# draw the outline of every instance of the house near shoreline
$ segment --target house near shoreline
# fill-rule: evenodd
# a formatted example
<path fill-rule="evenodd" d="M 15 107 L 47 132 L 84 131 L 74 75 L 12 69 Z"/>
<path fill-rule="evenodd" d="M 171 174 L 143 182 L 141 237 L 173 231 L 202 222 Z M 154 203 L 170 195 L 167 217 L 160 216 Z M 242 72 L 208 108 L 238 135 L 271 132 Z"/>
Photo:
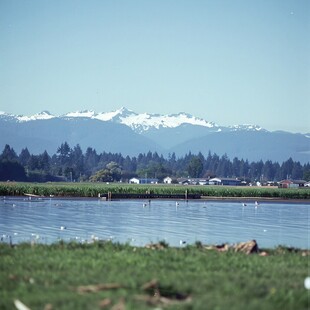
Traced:
<path fill-rule="evenodd" d="M 279 188 L 297 188 L 304 187 L 307 182 L 304 180 L 293 180 L 287 179 L 279 182 Z"/>
<path fill-rule="evenodd" d="M 242 181 L 236 178 L 212 178 L 211 180 L 210 178 L 208 184 L 211 185 L 218 185 L 235 186 L 240 186 Z"/>
<path fill-rule="evenodd" d="M 172 182 L 172 178 L 171 177 L 167 177 L 163 179 L 163 183 L 166 184 L 171 184 Z"/>
<path fill-rule="evenodd" d="M 130 184 L 158 184 L 158 182 L 159 180 L 155 178 L 131 178 L 129 181 Z"/>
<path fill-rule="evenodd" d="M 236 186 L 243 185 L 240 179 L 234 178 L 210 178 L 212 179 L 206 178 L 181 178 L 177 179 L 178 183 L 184 185 L 219 185 Z"/>
<path fill-rule="evenodd" d="M 208 179 L 202 178 L 178 178 L 177 181 L 179 184 L 184 185 L 207 185 L 208 183 Z"/>

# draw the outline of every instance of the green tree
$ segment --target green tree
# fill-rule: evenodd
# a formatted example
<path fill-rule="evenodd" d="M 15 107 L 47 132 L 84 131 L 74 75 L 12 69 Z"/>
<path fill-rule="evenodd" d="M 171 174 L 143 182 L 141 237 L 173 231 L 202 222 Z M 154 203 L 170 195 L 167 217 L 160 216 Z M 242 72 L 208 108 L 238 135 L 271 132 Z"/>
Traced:
<path fill-rule="evenodd" d="M 39 156 L 39 165 L 40 169 L 46 173 L 48 173 L 50 170 L 50 160 L 51 160 L 49 155 L 48 154 L 46 150 L 40 155 Z"/>
<path fill-rule="evenodd" d="M 115 162 L 111 162 L 107 164 L 105 168 L 98 171 L 90 177 L 90 181 L 93 182 L 110 182 L 119 181 L 121 178 L 121 167 Z"/>
<path fill-rule="evenodd" d="M 23 148 L 19 156 L 19 160 L 20 164 L 24 166 L 28 166 L 29 162 L 31 156 L 29 151 L 28 148 Z"/>
<path fill-rule="evenodd" d="M 72 167 L 73 179 L 79 179 L 84 173 L 84 156 L 81 148 L 79 144 L 77 144 L 73 149 L 71 154 L 72 160 Z"/>
<path fill-rule="evenodd" d="M 89 180 L 92 182 L 112 182 L 113 180 L 113 178 L 110 171 L 107 169 L 102 169 L 98 171 L 93 175 L 91 176 Z"/>
<path fill-rule="evenodd" d="M 200 177 L 201 174 L 203 170 L 203 163 L 201 159 L 198 156 L 194 156 L 190 161 L 188 167 L 188 173 L 190 177 L 196 178 Z"/>
<path fill-rule="evenodd" d="M 272 161 L 268 160 L 264 163 L 264 165 L 262 171 L 263 176 L 266 181 L 270 180 L 274 180 L 274 169 Z"/>
<path fill-rule="evenodd" d="M 304 171 L 303 175 L 303 179 L 307 181 L 310 181 L 310 170 L 306 170 L 308 171 Z"/>
<path fill-rule="evenodd" d="M 225 154 L 220 158 L 219 163 L 216 170 L 216 175 L 223 177 L 227 177 L 232 175 L 232 170 L 231 166 L 232 166 L 230 161 L 227 155 L 228 154 Z"/>
<path fill-rule="evenodd" d="M 294 162 L 291 174 L 292 175 L 292 179 L 301 179 L 303 176 L 303 170 L 301 165 L 300 162 Z"/>
<path fill-rule="evenodd" d="M 30 157 L 28 166 L 30 170 L 39 170 L 40 168 L 39 160 L 39 156 L 37 155 L 31 155 Z"/>
<path fill-rule="evenodd" d="M 18 157 L 16 153 L 13 148 L 12 148 L 7 144 L 6 144 L 2 153 L 0 157 L 0 160 L 13 161 L 17 161 L 18 159 Z"/>
<path fill-rule="evenodd" d="M 90 147 L 89 146 L 86 150 L 84 164 L 84 171 L 87 176 L 89 176 L 95 171 L 98 169 L 97 166 L 99 161 L 99 157 L 96 152 L 96 150 L 95 150 Z"/>
<path fill-rule="evenodd" d="M 66 142 L 65 142 L 61 144 L 61 145 L 57 150 L 58 158 L 60 165 L 65 166 L 66 166 L 70 165 L 71 153 L 72 151 L 68 143 Z"/>
<path fill-rule="evenodd" d="M 292 159 L 293 158 L 289 158 L 288 160 L 282 163 L 281 170 L 281 178 L 284 179 L 291 179 L 292 177 L 292 172 L 294 164 L 294 163 Z"/>
<path fill-rule="evenodd" d="M 106 165 L 106 170 L 109 171 L 109 172 L 112 177 L 112 181 L 119 181 L 121 178 L 122 169 L 121 168 L 116 162 L 110 162 L 110 163 Z"/>
<path fill-rule="evenodd" d="M 0 180 L 3 181 L 11 180 L 12 181 L 24 181 L 27 179 L 24 167 L 20 164 L 18 162 L 14 161 L 12 161 L 4 160 L 0 162 Z"/>

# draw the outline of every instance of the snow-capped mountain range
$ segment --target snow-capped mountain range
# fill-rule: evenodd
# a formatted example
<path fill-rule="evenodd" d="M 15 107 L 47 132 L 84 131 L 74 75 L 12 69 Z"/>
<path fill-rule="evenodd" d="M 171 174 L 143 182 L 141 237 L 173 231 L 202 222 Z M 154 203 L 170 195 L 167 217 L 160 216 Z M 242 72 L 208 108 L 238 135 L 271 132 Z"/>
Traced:
<path fill-rule="evenodd" d="M 205 127 L 213 130 L 211 131 L 234 130 L 251 130 L 258 131 L 263 130 L 260 126 L 243 124 L 244 125 L 235 125 L 226 127 L 220 126 L 213 122 L 210 122 L 183 112 L 176 114 L 165 115 L 144 113 L 138 114 L 133 111 L 123 107 L 119 109 L 111 112 L 102 112 L 98 113 L 94 111 L 90 110 L 71 112 L 64 115 L 56 116 L 46 111 L 30 116 L 6 114 L 5 112 L 0 112 L 0 117 L 6 117 L 12 120 L 14 119 L 20 122 L 25 122 L 39 120 L 46 120 L 54 118 L 61 118 L 65 119 L 74 118 L 85 118 L 94 119 L 102 121 L 110 121 L 126 125 L 136 132 L 141 133 L 151 129 L 168 128 L 174 128 L 186 124 Z"/>
<path fill-rule="evenodd" d="M 98 152 L 104 151 L 133 156 L 150 151 L 165 155 L 175 153 L 178 157 L 190 152 L 194 154 L 200 152 L 206 155 L 210 152 L 220 156 L 225 154 L 232 159 L 236 157 L 254 161 L 261 160 L 284 161 L 291 157 L 296 161 L 309 162 L 310 154 L 310 143 L 309 134 L 296 134 L 280 131 L 270 132 L 256 125 L 244 125 L 224 126 L 184 113 L 165 115 L 143 113 L 139 114 L 125 108 L 114 111 L 98 113 L 91 111 L 72 112 L 59 116 L 53 115 L 46 111 L 30 116 L 17 116 L 0 111 L 0 152 L 7 143 L 18 153 L 26 146 L 31 153 L 38 154 L 47 150 L 49 154 L 55 154 L 59 146 L 66 141 L 72 147 L 79 144 L 85 151 L 87 147 L 92 147 Z"/>

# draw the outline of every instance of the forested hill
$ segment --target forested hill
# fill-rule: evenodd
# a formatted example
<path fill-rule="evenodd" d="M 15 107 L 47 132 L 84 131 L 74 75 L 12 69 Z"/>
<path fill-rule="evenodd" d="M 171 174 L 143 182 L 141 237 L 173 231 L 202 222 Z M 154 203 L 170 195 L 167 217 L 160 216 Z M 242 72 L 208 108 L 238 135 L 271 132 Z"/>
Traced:
<path fill-rule="evenodd" d="M 204 178 L 217 176 L 238 178 L 248 182 L 261 181 L 279 181 L 286 178 L 310 180 L 310 163 L 302 164 L 289 158 L 283 162 L 262 161 L 252 162 L 236 158 L 231 159 L 226 155 L 221 156 L 209 153 L 205 156 L 201 153 L 194 154 L 190 153 L 178 158 L 173 152 L 166 157 L 155 152 L 141 153 L 137 156 L 124 156 L 119 153 L 99 153 L 89 146 L 84 153 L 78 143 L 72 148 L 66 141 L 58 147 L 56 154 L 49 155 L 46 151 L 37 155 L 30 154 L 29 150 L 25 147 L 18 155 L 10 145 L 5 146 L 0 156 L 0 180 L 31 181 L 43 182 L 50 181 L 101 181 L 106 182 L 121 181 L 125 182 L 134 177 L 142 177 L 157 178 L 161 181 L 168 176 L 174 178 L 181 177 Z"/>

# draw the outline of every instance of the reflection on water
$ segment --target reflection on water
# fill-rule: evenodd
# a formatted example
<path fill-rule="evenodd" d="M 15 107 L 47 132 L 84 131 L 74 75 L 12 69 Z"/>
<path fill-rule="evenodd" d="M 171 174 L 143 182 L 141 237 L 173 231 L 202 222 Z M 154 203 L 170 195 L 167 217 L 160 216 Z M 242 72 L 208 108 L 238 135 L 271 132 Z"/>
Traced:
<path fill-rule="evenodd" d="M 83 242 L 93 239 L 111 239 L 117 242 L 129 242 L 134 245 L 142 246 L 148 243 L 164 240 L 171 246 L 180 246 L 180 240 L 185 240 L 187 244 L 192 244 L 198 241 L 208 244 L 233 243 L 256 239 L 260 247 L 274 247 L 278 245 L 284 245 L 310 249 L 309 218 L 309 204 L 296 203 L 283 203 L 261 202 L 257 207 L 253 202 L 243 206 L 242 202 L 202 201 L 168 201 L 152 200 L 151 202 L 138 200 L 112 201 L 90 200 L 72 200 L 50 199 L 33 201 L 26 199 L 7 197 L 0 197 L 0 235 L 2 242 L 25 242 L 33 241 L 45 243 L 51 243 L 61 239 L 66 241 L 75 240 Z"/>

